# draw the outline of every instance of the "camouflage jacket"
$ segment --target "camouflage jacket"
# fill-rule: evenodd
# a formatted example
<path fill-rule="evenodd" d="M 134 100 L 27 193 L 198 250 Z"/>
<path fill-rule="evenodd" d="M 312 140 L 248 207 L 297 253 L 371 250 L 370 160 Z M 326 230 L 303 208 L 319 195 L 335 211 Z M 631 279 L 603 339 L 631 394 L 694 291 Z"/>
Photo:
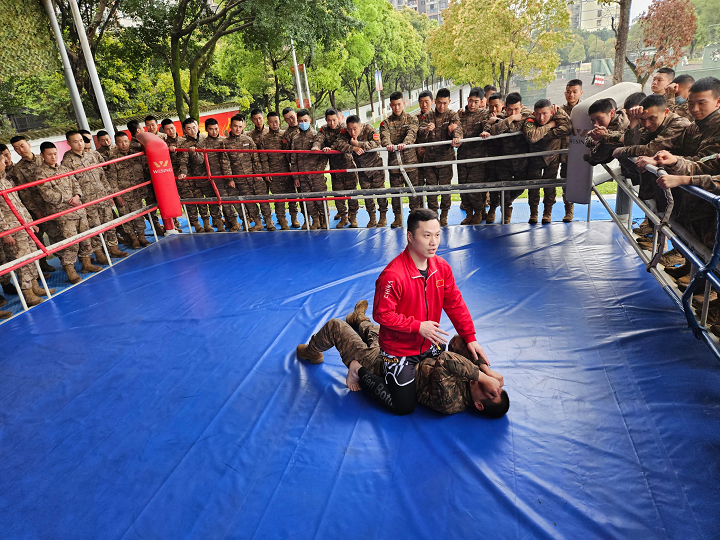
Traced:
<path fill-rule="evenodd" d="M 341 134 L 347 134 L 346 124 L 340 122 L 336 129 L 330 129 L 326 124 L 317 132 L 312 149 L 315 150 L 321 150 L 324 148 L 332 148 L 335 142 Z M 348 154 L 328 154 L 331 169 L 345 169 L 353 167 L 353 158 Z"/>
<path fill-rule="evenodd" d="M 648 132 L 645 128 L 637 126 L 632 129 L 628 129 L 623 136 L 623 143 L 626 145 L 620 149 L 621 157 L 654 156 L 659 150 L 669 150 L 672 146 L 672 140 L 689 126 L 690 122 L 686 119 L 672 112 L 670 112 L 666 117 L 659 129 L 652 133 Z"/>
<path fill-rule="evenodd" d="M 79 183 L 73 174 L 65 177 L 49 181 L 38 185 L 40 193 L 46 203 L 46 207 L 50 213 L 55 213 L 72 208 L 68 201 L 77 194 L 82 199 L 83 193 Z M 60 164 L 53 167 L 43 162 L 37 171 L 37 180 L 42 179 L 69 172 L 72 170 Z M 78 214 L 70 213 L 58 218 L 59 220 L 68 219 L 76 219 Z"/>
<path fill-rule="evenodd" d="M 691 185 L 698 187 L 715 195 L 720 195 L 720 175 L 710 176 L 712 175 L 699 175 L 691 177 Z"/>
<path fill-rule="evenodd" d="M 258 153 L 254 152 L 228 152 L 227 155 L 231 170 L 231 174 L 235 175 L 244 174 L 259 174 L 263 172 L 262 167 Z M 256 150 L 256 146 L 251 138 L 243 134 L 236 136 L 231 134 L 224 140 L 224 148 L 231 149 Z M 264 179 L 261 177 L 252 177 L 243 179 L 231 179 L 236 181 L 243 180 L 259 181 Z"/>
<path fill-rule="evenodd" d="M 327 163 L 327 156 L 321 153 L 315 154 L 293 153 L 291 156 L 291 169 L 293 172 L 310 171 L 320 171 L 325 170 Z M 291 145 L 291 150 L 311 150 L 317 133 L 314 129 L 310 128 L 304 132 L 300 130 L 292 136 Z M 317 178 L 322 175 L 298 175 L 296 178 L 301 181 L 309 181 Z"/>
<path fill-rule="evenodd" d="M 105 171 L 105 167 L 98 167 L 87 172 L 79 173 L 74 175 L 79 183 L 85 198 L 85 202 L 89 202 L 113 193 L 106 177 Z M 76 170 L 98 164 L 104 162 L 102 156 L 96 151 L 85 151 L 82 156 L 77 154 L 74 151 L 70 150 L 64 154 L 61 164 L 71 170 Z"/>
<path fill-rule="evenodd" d="M 671 140 L 671 153 L 679 156 L 677 163 L 666 167 L 667 172 L 671 174 L 692 176 L 709 174 L 711 175 L 720 173 L 720 168 L 715 157 L 720 151 L 720 110 L 719 108 L 702 120 L 693 122 L 686 129 Z"/>
<path fill-rule="evenodd" d="M 422 404 L 439 412 L 447 414 L 454 414 L 462 411 L 466 408 L 474 406 L 469 384 L 470 380 L 478 380 L 480 370 L 474 363 L 458 354 L 444 351 L 439 357 L 422 361 L 418 366 L 418 373 L 416 389 L 417 400 Z"/>
<path fill-rule="evenodd" d="M 574 106 L 566 102 L 561 108 L 568 116 L 570 118 L 571 126 L 572 127 L 571 115 L 573 110 L 575 106 L 581 102 L 578 99 L 578 103 Z M 569 136 L 562 139 L 562 144 L 561 148 L 566 149 L 569 147 Z M 562 164 L 567 162 L 567 154 L 565 154 L 560 156 Z"/>
<path fill-rule="evenodd" d="M 261 137 L 266 134 L 269 130 L 268 126 L 264 125 L 262 130 L 259 130 L 255 127 L 249 131 L 245 132 L 245 136 L 246 135 L 251 138 L 257 147 L 259 147 Z"/>
<path fill-rule="evenodd" d="M 207 156 L 210 174 L 214 176 L 231 175 L 232 172 L 228 158 L 227 153 L 223 152 L 197 152 L 189 158 L 199 167 L 203 167 L 204 175 L 207 175 L 207 168 L 205 165 L 205 156 Z M 221 136 L 215 137 L 206 136 L 197 143 L 196 148 L 218 150 L 225 148 L 225 137 Z M 227 182 L 232 179 L 217 179 L 216 182 Z"/>
<path fill-rule="evenodd" d="M 425 122 L 425 115 L 428 113 L 424 113 L 419 110 L 414 114 L 418 121 L 418 128 L 416 137 L 415 144 L 421 144 L 427 142 L 427 137 L 429 131 L 426 126 L 428 122 Z M 420 147 L 415 149 L 417 157 L 419 162 L 424 162 L 424 158 L 426 151 L 426 147 Z M 420 125 L 424 125 L 423 129 L 420 129 Z"/>
<path fill-rule="evenodd" d="M 498 121 L 493 124 L 491 128 L 491 135 L 497 135 L 507 133 L 515 133 L 522 132 L 524 123 L 534 113 L 529 108 L 523 107 L 521 111 L 521 120 L 517 121 L 510 121 L 507 116 L 498 117 Z M 505 138 L 499 139 L 501 141 L 503 154 L 508 155 L 528 153 L 528 142 L 522 134 Z M 516 158 L 504 161 L 503 164 L 509 161 L 514 171 L 520 171 L 526 168 L 528 163 L 528 158 Z"/>
<path fill-rule="evenodd" d="M 271 173 L 290 172 L 290 154 L 272 153 L 260 153 L 259 158 L 261 166 L 261 172 L 265 174 Z M 290 142 L 286 136 L 286 131 L 279 130 L 275 131 L 270 130 L 260 138 L 259 149 L 270 150 L 290 150 Z M 296 131 L 293 130 L 292 134 Z"/>
<path fill-rule="evenodd" d="M 600 141 L 593 140 L 591 136 L 587 135 L 584 141 L 585 146 L 590 148 L 590 152 L 584 156 L 585 160 L 592 165 L 597 165 L 603 163 L 608 163 L 613 160 L 612 154 L 615 149 L 624 146 L 624 134 L 629 129 L 630 122 L 624 110 L 618 109 L 608 125 L 608 133 L 602 137 Z"/>
<path fill-rule="evenodd" d="M 178 152 L 170 151 L 171 162 L 175 176 L 178 176 L 180 173 L 180 162 L 183 152 Z M 182 136 L 177 135 L 171 138 L 166 136 L 165 142 L 169 148 L 175 147 L 176 148 L 180 147 Z"/>
<path fill-rule="evenodd" d="M 379 132 L 381 145 L 385 147 L 389 145 L 408 144 L 415 144 L 418 130 L 418 118 L 404 111 L 399 117 L 393 114 L 388 116 L 381 122 Z M 403 163 L 418 163 L 417 154 L 414 148 L 402 150 L 401 156 Z M 389 165 L 398 165 L 395 153 L 388 153 Z"/>
<path fill-rule="evenodd" d="M 564 139 L 569 137 L 572 128 L 569 116 L 562 109 L 558 109 L 556 113 L 552 116 L 548 123 L 544 125 L 539 125 L 534 117 L 529 117 L 526 121 L 523 127 L 523 132 L 528 142 L 529 152 L 539 152 L 562 149 Z M 548 165 L 559 161 L 560 155 L 558 154 L 542 156 L 543 161 Z M 555 126 L 551 128 L 548 125 L 550 121 L 554 122 Z"/>
<path fill-rule="evenodd" d="M 667 104 L 668 109 L 678 115 L 690 121 L 691 122 L 695 120 L 689 112 L 687 99 L 683 102 L 679 104 L 676 102 L 678 96 L 672 91 L 666 89 L 665 93 Z"/>
<path fill-rule="evenodd" d="M 190 159 L 190 152 L 179 152 L 179 174 L 183 174 L 189 176 L 206 176 L 206 170 L 204 164 L 204 160 L 198 161 L 195 159 Z M 204 134 L 198 134 L 198 138 L 193 138 L 187 135 L 180 138 L 177 147 L 180 148 L 187 149 L 196 147 L 204 138 Z"/>
<path fill-rule="evenodd" d="M 353 152 L 353 147 L 351 143 L 351 136 L 346 132 L 340 133 L 332 147 L 334 149 L 345 153 L 350 156 L 359 167 L 382 167 L 382 159 L 379 152 L 371 152 L 358 155 Z M 380 139 L 378 132 L 369 124 L 364 124 L 360 134 L 358 136 L 357 141 L 360 148 L 367 151 L 371 149 L 380 147 L 379 139 Z"/>
<path fill-rule="evenodd" d="M 139 184 L 145 181 L 143 164 L 140 158 L 132 158 L 108 165 L 106 168 L 106 177 L 113 192 L 117 192 Z M 135 153 L 130 149 L 126 152 L 122 152 L 117 146 L 110 155 L 110 159 L 114 159 Z"/>
<path fill-rule="evenodd" d="M 112 145 L 108 147 L 102 146 L 98 146 L 97 151 L 103 158 L 103 159 L 108 160 L 109 156 L 112 151 L 116 146 L 114 144 L 110 144 Z"/>
<path fill-rule="evenodd" d="M 474 113 L 466 110 L 458 111 L 464 139 L 479 137 L 482 132 L 489 131 L 490 127 L 489 120 L 490 115 L 488 109 L 480 109 Z M 479 141 L 475 142 L 463 142 L 458 149 L 457 154 L 458 159 L 467 159 L 483 157 L 487 156 L 488 146 L 485 142 Z"/>
<path fill-rule="evenodd" d="M 32 182 L 37 179 L 37 170 L 43 163 L 42 156 L 35 156 L 30 160 L 22 159 L 14 165 L 10 174 L 10 179 L 18 186 Z M 36 217 L 44 216 L 48 213 L 45 209 L 46 204 L 39 191 L 37 186 L 18 191 L 21 200 L 28 211 Z"/>
<path fill-rule="evenodd" d="M 424 115 L 424 119 L 419 126 L 419 130 L 431 123 L 434 124 L 434 129 L 427 132 L 426 142 L 450 141 L 456 138 L 463 139 L 463 132 L 461 122 L 457 113 L 450 109 L 441 114 L 434 110 L 430 111 Z M 450 161 L 455 159 L 455 149 L 449 144 L 444 145 L 426 147 L 424 162 Z M 449 132 L 449 126 L 453 124 L 457 126 L 453 132 Z"/>
<path fill-rule="evenodd" d="M 10 209 L 4 197 L 0 197 L 0 229 L 4 231 L 17 227 L 20 223 L 15 215 Z M 15 208 L 22 218 L 25 224 L 32 221 L 30 214 L 22 203 L 17 191 L 8 194 L 8 197 Z M 12 181 L 6 175 L 4 171 L 0 175 L 0 190 L 9 189 L 15 187 Z"/>

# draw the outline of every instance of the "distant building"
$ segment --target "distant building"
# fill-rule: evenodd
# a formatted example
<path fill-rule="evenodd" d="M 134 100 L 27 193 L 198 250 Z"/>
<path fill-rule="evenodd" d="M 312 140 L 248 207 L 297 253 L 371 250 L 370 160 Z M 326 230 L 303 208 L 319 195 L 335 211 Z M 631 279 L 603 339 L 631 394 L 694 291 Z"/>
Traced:
<path fill-rule="evenodd" d="M 438 22 L 438 24 L 442 24 L 442 19 L 441 12 L 448 7 L 448 0 L 389 0 L 391 4 L 394 8 L 399 10 L 405 7 L 415 10 L 418 14 L 426 14 L 429 18 Z"/>
<path fill-rule="evenodd" d="M 596 0 L 571 0 L 568 4 L 568 8 L 570 12 L 570 27 L 574 29 L 580 29 L 588 31 L 593 31 L 603 29 L 612 29 L 612 18 L 618 19 L 619 15 L 619 4 L 615 3 L 601 3 Z"/>

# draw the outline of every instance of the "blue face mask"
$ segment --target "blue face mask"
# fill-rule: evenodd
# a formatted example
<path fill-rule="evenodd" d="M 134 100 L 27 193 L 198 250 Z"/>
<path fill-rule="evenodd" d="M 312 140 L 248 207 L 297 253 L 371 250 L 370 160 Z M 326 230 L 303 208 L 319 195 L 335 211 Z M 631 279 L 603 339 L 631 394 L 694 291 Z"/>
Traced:
<path fill-rule="evenodd" d="M 678 105 L 680 105 L 686 102 L 687 100 L 687 98 L 682 98 L 681 96 L 677 96 L 675 99 L 675 103 Z"/>
<path fill-rule="evenodd" d="M 303 131 L 307 131 L 310 127 L 310 123 L 308 122 L 301 122 L 298 124 L 300 129 Z"/>

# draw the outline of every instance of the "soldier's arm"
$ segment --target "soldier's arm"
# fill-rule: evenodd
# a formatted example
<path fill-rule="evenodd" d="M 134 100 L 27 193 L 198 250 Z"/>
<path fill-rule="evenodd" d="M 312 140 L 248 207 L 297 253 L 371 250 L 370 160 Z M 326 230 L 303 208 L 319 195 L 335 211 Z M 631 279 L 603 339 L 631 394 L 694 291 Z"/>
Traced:
<path fill-rule="evenodd" d="M 186 177 L 188 173 L 189 153 L 188 151 L 179 152 L 178 165 L 179 165 L 178 172 L 178 176 L 185 175 Z M 183 145 L 182 148 L 187 149 L 187 146 Z"/>
<path fill-rule="evenodd" d="M 720 162 L 717 161 L 718 154 L 712 154 L 700 157 L 696 161 L 694 158 L 678 157 L 678 161 L 674 164 L 665 167 L 668 173 L 675 175 L 686 176 L 711 175 L 715 175 L 720 173 Z"/>
<path fill-rule="evenodd" d="M 416 391 L 418 402 L 432 409 L 445 414 L 454 414 L 462 411 L 465 407 L 462 388 L 468 383 L 463 377 L 451 373 L 443 361 L 439 358 L 434 360 L 423 360 L 418 367 L 418 384 Z"/>
<path fill-rule="evenodd" d="M 468 380 L 478 380 L 479 378 L 480 370 L 478 366 L 468 359 L 459 354 L 445 351 L 439 356 L 436 365 L 441 365 L 448 373 L 462 377 Z"/>
<path fill-rule="evenodd" d="M 110 193 L 116 193 L 120 190 L 118 186 L 117 175 L 117 169 L 116 164 L 111 164 L 106 167 L 106 178 L 110 188 Z"/>
<path fill-rule="evenodd" d="M 456 124 L 457 126 L 453 132 L 448 135 L 453 139 L 462 139 L 464 135 L 463 126 L 462 128 L 462 123 L 456 111 L 451 117 L 450 122 L 452 124 Z"/>
<path fill-rule="evenodd" d="M 351 153 L 354 147 L 350 144 L 350 140 L 349 135 L 345 136 L 341 134 L 334 143 L 332 147 L 333 150 L 337 150 L 341 152 L 347 153 Z"/>
<path fill-rule="evenodd" d="M 512 123 L 509 118 L 505 118 L 499 120 L 492 125 L 491 132 L 492 135 L 496 135 L 505 133 L 510 131 Z"/>
<path fill-rule="evenodd" d="M 371 149 L 380 147 L 379 136 L 378 132 L 370 124 L 366 124 L 363 134 L 367 140 L 358 141 L 360 148 L 367 151 Z"/>
<path fill-rule="evenodd" d="M 71 175 L 70 177 L 71 181 L 73 196 L 77 195 L 78 196 L 82 199 L 83 195 L 80 185 L 75 175 Z M 88 201 L 83 201 L 86 202 L 90 202 Z"/>
<path fill-rule="evenodd" d="M 322 127 L 317 133 L 314 139 L 311 149 L 316 151 L 321 150 L 326 146 L 326 140 L 325 133 Z"/>
<path fill-rule="evenodd" d="M 572 125 L 569 117 L 564 111 L 560 110 L 553 118 L 555 122 L 555 127 L 551 129 L 552 135 L 556 137 L 562 137 L 569 136 L 572 131 Z"/>
<path fill-rule="evenodd" d="M 417 117 L 408 114 L 409 118 L 409 127 L 405 137 L 401 144 L 412 144 L 416 141 L 417 135 L 418 126 L 419 126 Z"/>
<path fill-rule="evenodd" d="M 392 144 L 391 139 L 390 133 L 390 129 L 385 125 L 388 121 L 387 119 L 381 122 L 379 130 L 381 142 L 382 146 L 385 147 Z"/>
<path fill-rule="evenodd" d="M 709 175 L 697 175 L 691 177 L 691 185 L 698 187 L 711 193 L 715 195 L 720 195 L 720 175 L 713 176 Z"/>
<path fill-rule="evenodd" d="M 524 123 L 522 130 L 527 141 L 531 143 L 536 143 L 543 139 L 549 132 L 550 134 L 552 128 L 547 125 L 539 126 L 534 118 L 528 118 Z"/>
<path fill-rule="evenodd" d="M 50 181 L 42 183 L 37 186 L 39 192 L 43 200 L 52 205 L 58 205 L 68 200 L 65 200 L 61 191 L 55 188 L 54 181 Z M 38 173 L 37 180 L 48 178 L 48 176 L 44 173 Z"/>

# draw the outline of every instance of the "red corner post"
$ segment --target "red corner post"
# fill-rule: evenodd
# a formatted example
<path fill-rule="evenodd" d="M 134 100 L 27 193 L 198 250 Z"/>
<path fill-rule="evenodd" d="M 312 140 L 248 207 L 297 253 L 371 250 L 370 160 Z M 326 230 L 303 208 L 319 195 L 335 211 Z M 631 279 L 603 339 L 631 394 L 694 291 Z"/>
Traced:
<path fill-rule="evenodd" d="M 165 229 L 170 230 L 174 228 L 173 219 L 182 216 L 182 210 L 168 147 L 164 141 L 152 133 L 142 132 L 136 135 L 139 142 L 144 145 L 152 182 Z"/>

